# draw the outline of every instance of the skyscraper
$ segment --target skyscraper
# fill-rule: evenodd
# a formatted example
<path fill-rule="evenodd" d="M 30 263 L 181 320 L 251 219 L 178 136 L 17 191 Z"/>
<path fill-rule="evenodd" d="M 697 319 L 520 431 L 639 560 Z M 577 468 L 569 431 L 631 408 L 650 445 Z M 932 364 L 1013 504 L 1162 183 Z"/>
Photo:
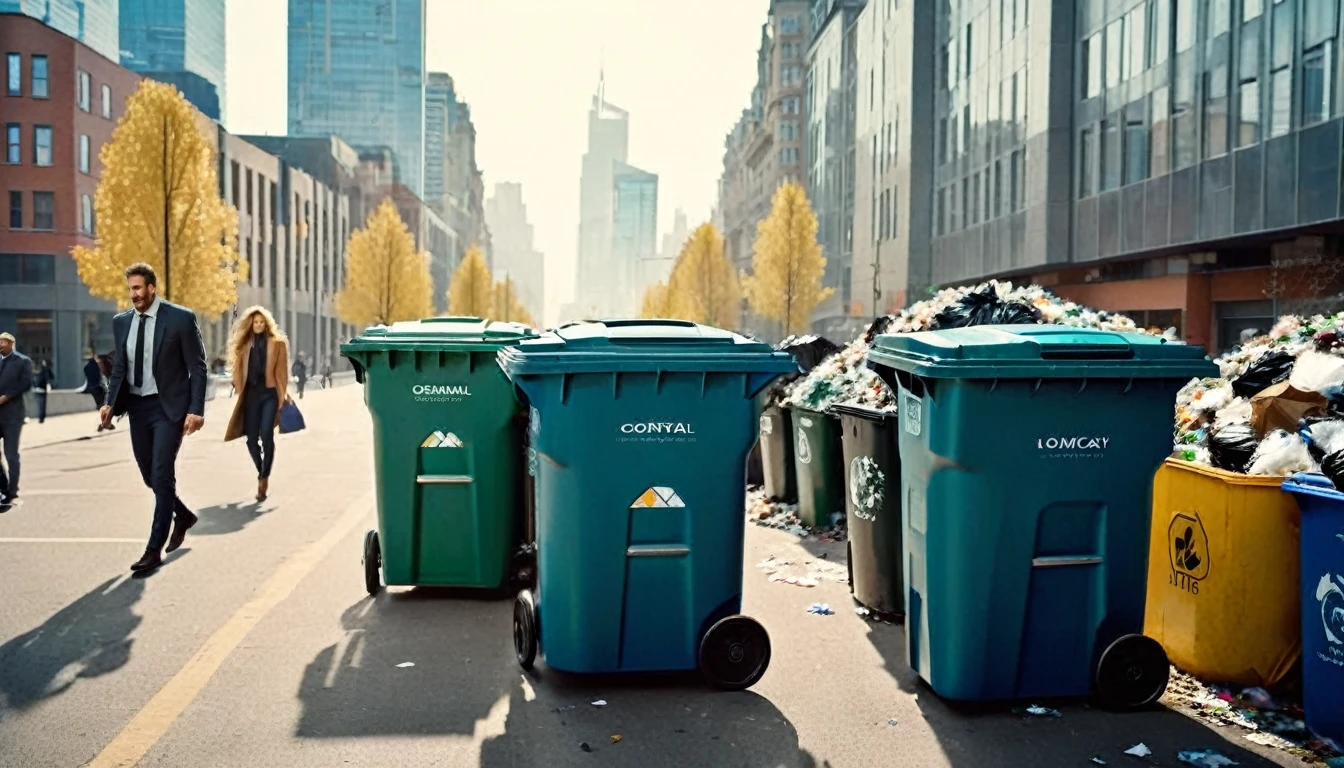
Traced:
<path fill-rule="evenodd" d="M 39 20 L 56 30 L 83 43 L 105 57 L 115 62 L 119 61 L 118 20 L 117 0 L 0 0 L 0 13 L 20 13 Z"/>
<path fill-rule="evenodd" d="M 183 92 L 186 98 L 211 119 L 223 122 L 226 102 L 225 67 L 226 47 L 225 0 L 120 0 L 119 27 L 120 63 L 128 69 L 176 86 Z"/>
<path fill-rule="evenodd" d="M 395 154 L 395 170 L 398 180 L 418 195 L 424 196 L 425 132 L 425 6 L 422 0 L 289 0 L 288 31 L 288 126 L 290 135 L 305 136 L 337 135 L 356 147 L 390 146 Z"/>
<path fill-rule="evenodd" d="M 544 273 L 543 255 L 535 249 L 533 228 L 528 220 L 527 209 L 522 196 L 522 185 L 513 181 L 495 184 L 493 195 L 484 203 L 484 213 L 492 235 L 494 255 L 493 271 L 498 279 L 511 279 L 521 303 L 541 322 L 545 312 Z"/>
<path fill-rule="evenodd" d="M 621 290 L 611 297 L 616 300 L 612 310 L 618 314 L 633 316 L 639 309 L 639 303 L 647 283 L 646 278 L 656 254 L 657 200 L 658 176 L 618 161 L 615 165 L 613 177 L 612 242 L 613 278 L 620 281 Z"/>

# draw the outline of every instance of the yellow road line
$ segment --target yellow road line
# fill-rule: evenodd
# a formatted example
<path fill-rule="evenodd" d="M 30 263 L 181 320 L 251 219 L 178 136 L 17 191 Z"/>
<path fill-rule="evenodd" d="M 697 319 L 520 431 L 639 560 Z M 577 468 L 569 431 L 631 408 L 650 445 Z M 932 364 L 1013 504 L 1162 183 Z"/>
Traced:
<path fill-rule="evenodd" d="M 216 631 L 187 663 L 145 706 L 109 744 L 88 764 L 89 768 L 128 768 L 137 764 L 159 740 L 204 688 L 218 669 L 249 632 L 273 609 L 287 598 L 297 586 L 358 523 L 367 518 L 372 506 L 371 494 L 367 494 L 348 508 L 323 537 L 307 546 L 284 563 L 225 624 Z"/>

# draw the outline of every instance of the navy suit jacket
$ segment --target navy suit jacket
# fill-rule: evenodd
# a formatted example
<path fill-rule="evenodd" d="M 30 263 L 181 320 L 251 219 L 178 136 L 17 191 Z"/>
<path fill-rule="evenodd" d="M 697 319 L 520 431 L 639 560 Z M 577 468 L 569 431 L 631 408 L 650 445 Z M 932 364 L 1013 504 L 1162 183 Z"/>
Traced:
<path fill-rule="evenodd" d="M 10 399 L 0 407 L 0 420 L 15 419 L 21 423 L 25 414 L 24 396 L 32 387 L 33 370 L 31 360 L 14 349 L 0 372 L 0 395 L 6 395 Z"/>
<path fill-rule="evenodd" d="M 196 316 L 189 309 L 161 300 L 154 329 L 152 370 L 157 386 L 159 399 L 166 416 L 174 422 L 182 422 L 188 414 L 203 416 L 205 402 L 207 369 L 203 342 Z M 113 323 L 115 346 L 106 402 L 118 416 L 126 412 L 131 395 L 128 374 L 132 367 L 127 357 L 127 345 L 136 312 L 132 309 L 114 316 Z"/>

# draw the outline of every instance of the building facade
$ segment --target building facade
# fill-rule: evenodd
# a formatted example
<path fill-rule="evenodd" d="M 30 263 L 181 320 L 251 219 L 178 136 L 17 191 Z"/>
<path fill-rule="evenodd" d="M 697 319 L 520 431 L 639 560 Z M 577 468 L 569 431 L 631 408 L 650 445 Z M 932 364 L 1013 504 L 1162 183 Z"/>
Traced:
<path fill-rule="evenodd" d="M 83 43 L 97 53 L 113 61 L 117 61 L 119 57 L 118 0 L 0 0 L 0 14 L 21 14 L 40 21 L 66 36 Z"/>
<path fill-rule="evenodd" d="M 188 100 L 210 119 L 223 122 L 226 111 L 226 33 L 225 0 L 119 0 L 119 53 L 122 66 L 151 78 L 177 86 Z"/>
<path fill-rule="evenodd" d="M 545 271 L 544 256 L 535 248 L 533 226 L 529 221 L 521 183 L 503 182 L 495 185 L 493 195 L 485 202 L 485 214 L 492 236 L 494 252 L 494 273 L 497 280 L 509 279 L 513 282 L 518 298 L 538 322 L 555 308 L 547 307 L 547 298 L 544 286 Z"/>
<path fill-rule="evenodd" d="M 623 289 L 613 255 L 614 179 L 618 163 L 625 164 L 628 158 L 629 114 L 606 100 L 604 78 L 600 78 L 598 88 L 592 99 L 588 117 L 588 145 L 583 157 L 580 184 L 580 214 L 574 306 L 585 317 L 611 315 L 615 304 L 624 304 Z"/>
<path fill-rule="evenodd" d="M 418 196 L 424 195 L 425 131 L 425 6 L 422 0 L 399 0 L 393 4 L 380 0 L 288 0 L 288 134 L 298 136 L 338 136 L 356 148 L 390 146 L 395 154 L 397 179 Z"/>
<path fill-rule="evenodd" d="M 656 257 L 657 226 L 658 176 L 625 163 L 617 162 L 613 174 L 612 203 L 612 266 L 615 271 L 610 277 L 616 281 L 619 289 L 612 297 L 612 310 L 616 315 L 633 317 L 638 315 L 643 294 L 649 285 L 644 276 L 651 270 Z"/>

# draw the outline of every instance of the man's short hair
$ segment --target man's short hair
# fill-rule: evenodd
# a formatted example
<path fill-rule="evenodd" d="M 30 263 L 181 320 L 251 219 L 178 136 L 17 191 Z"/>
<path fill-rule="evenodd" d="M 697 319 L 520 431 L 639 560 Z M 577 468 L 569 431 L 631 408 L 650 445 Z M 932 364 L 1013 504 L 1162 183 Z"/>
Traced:
<path fill-rule="evenodd" d="M 141 262 L 130 265 L 126 268 L 124 273 L 127 280 L 134 276 L 139 276 L 143 278 L 147 285 L 156 286 L 156 274 L 152 266 L 146 263 Z"/>

